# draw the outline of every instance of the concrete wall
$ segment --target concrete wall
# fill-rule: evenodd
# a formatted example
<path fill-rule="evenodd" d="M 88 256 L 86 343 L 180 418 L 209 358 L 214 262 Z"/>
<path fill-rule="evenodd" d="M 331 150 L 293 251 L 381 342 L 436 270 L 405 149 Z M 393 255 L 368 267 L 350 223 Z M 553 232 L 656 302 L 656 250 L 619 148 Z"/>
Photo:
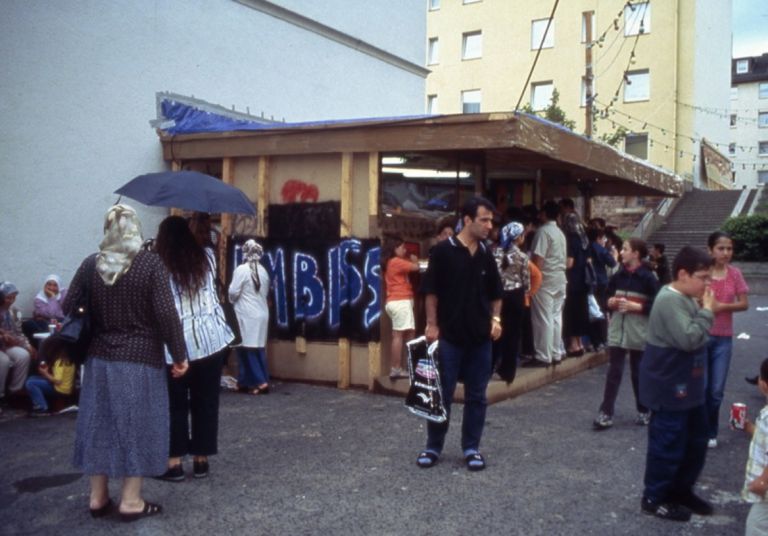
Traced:
<path fill-rule="evenodd" d="M 0 25 L 0 177 L 3 193 L 0 214 L 0 279 L 13 280 L 22 291 L 16 303 L 27 313 L 45 275 L 56 272 L 68 283 L 83 256 L 96 250 L 100 240 L 103 214 L 118 197 L 110 193 L 137 174 L 164 169 L 158 138 L 148 122 L 155 117 L 155 92 L 170 91 L 227 106 L 290 121 L 413 114 L 423 112 L 424 79 L 417 74 L 231 0 L 143 0 L 119 3 L 90 0 L 5 0 Z M 338 0 L 323 2 L 283 0 L 278 3 L 393 54 L 423 65 L 425 16 L 424 3 L 407 0 L 355 3 Z M 167 211 L 135 205 L 144 221 L 145 236 L 152 236 Z"/>

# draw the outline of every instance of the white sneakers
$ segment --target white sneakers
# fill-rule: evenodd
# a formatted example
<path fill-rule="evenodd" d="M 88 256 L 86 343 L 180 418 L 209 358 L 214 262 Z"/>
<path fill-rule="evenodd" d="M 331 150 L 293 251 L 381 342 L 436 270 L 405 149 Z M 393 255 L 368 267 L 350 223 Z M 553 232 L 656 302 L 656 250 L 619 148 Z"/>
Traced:
<path fill-rule="evenodd" d="M 717 439 L 715 438 L 713 438 L 708 440 L 707 447 L 711 449 L 716 448 L 718 445 Z"/>

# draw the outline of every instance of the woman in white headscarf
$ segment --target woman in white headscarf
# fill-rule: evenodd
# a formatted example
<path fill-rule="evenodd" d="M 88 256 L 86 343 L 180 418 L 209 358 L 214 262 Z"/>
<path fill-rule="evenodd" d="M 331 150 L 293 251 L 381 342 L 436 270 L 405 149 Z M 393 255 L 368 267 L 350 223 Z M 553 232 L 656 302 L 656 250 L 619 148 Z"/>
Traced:
<path fill-rule="evenodd" d="M 34 297 L 34 307 L 33 314 L 35 319 L 43 320 L 47 323 L 52 320 L 61 321 L 64 316 L 61 305 L 65 299 L 67 290 L 61 288 L 61 280 L 59 276 L 55 274 L 51 274 L 46 277 L 42 290 Z"/>
<path fill-rule="evenodd" d="M 115 509 L 108 490 L 108 478 L 123 478 L 119 510 L 122 521 L 131 521 L 161 513 L 162 506 L 144 500 L 141 495 L 142 477 L 161 474 L 165 470 L 168 454 L 169 418 L 167 381 L 165 371 L 164 344 L 168 346 L 174 359 L 173 374 L 179 377 L 186 372 L 188 365 L 184 335 L 169 284 L 169 274 L 157 255 L 143 250 L 140 223 L 134 210 L 126 205 L 115 205 L 106 213 L 104 235 L 97 254 L 89 255 L 82 263 L 74 277 L 63 305 L 63 311 L 68 314 L 78 305 L 86 289 L 90 287 L 90 313 L 92 336 L 88 350 L 79 405 L 75 445 L 74 465 L 90 477 L 90 515 L 95 518 L 103 517 Z"/>
<path fill-rule="evenodd" d="M 228 290 L 230 302 L 234 305 L 242 337 L 242 344 L 237 348 L 238 362 L 238 387 L 247 389 L 250 394 L 267 394 L 269 390 L 269 377 L 266 358 L 266 343 L 269 319 L 268 296 L 270 281 L 268 273 L 259 261 L 263 255 L 263 248 L 254 240 L 248 239 L 242 247 L 244 262 L 234 270 L 232 281 Z"/>

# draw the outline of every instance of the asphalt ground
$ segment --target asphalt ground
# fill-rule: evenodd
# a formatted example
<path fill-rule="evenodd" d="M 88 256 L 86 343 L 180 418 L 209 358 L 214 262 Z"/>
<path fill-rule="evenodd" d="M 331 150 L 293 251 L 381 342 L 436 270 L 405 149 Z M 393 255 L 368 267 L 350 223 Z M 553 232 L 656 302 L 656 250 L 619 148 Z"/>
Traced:
<path fill-rule="evenodd" d="M 8 411 L 0 417 L 0 534 L 101 534 L 416 535 L 518 534 L 523 535 L 742 535 L 749 506 L 739 499 L 749 439 L 724 425 L 732 401 L 746 402 L 752 419 L 764 402 L 756 388 L 744 382 L 744 376 L 755 372 L 762 358 L 768 355 L 768 311 L 756 311 L 756 307 L 768 307 L 768 296 L 752 297 L 750 311 L 736 315 L 736 333 L 748 333 L 750 339 L 736 339 L 723 412 L 719 447 L 710 451 L 697 491 L 717 507 L 714 517 L 694 516 L 690 523 L 665 522 L 639 512 L 647 430 L 633 423 L 635 412 L 626 369 L 613 429 L 596 433 L 590 428 L 602 395 L 605 365 L 489 407 L 482 448 L 489 468 L 472 474 L 464 468 L 459 443 L 461 405 L 456 405 L 445 451 L 438 465 L 428 470 L 416 468 L 415 457 L 425 441 L 424 420 L 409 414 L 397 397 L 292 383 L 277 383 L 269 396 L 222 393 L 219 455 L 212 457 L 210 478 L 191 479 L 191 463 L 187 463 L 188 479 L 178 484 L 146 479 L 144 496 L 165 506 L 163 515 L 126 525 L 115 516 L 94 520 L 87 514 L 88 480 L 71 467 L 75 414 L 30 420 L 21 412 Z M 110 483 L 112 499 L 119 497 L 119 482 Z"/>

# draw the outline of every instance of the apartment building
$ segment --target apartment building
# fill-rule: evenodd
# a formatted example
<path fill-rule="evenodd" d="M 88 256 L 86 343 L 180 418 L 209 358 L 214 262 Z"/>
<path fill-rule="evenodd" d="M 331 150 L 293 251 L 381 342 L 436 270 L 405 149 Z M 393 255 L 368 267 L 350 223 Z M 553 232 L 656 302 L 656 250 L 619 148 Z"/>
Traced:
<path fill-rule="evenodd" d="M 427 0 L 427 66 L 431 71 L 427 78 L 426 112 L 440 114 L 507 111 L 529 105 L 536 111 L 547 107 L 555 90 L 559 93 L 559 104 L 568 119 L 575 121 L 575 131 L 584 133 L 587 121 L 587 50 L 591 53 L 593 116 L 592 137 L 610 136 L 623 127 L 627 134 L 617 147 L 673 171 L 698 185 L 702 167 L 701 140 L 727 144 L 722 135 L 728 131 L 727 116 L 705 112 L 711 108 L 727 108 L 730 83 L 731 4 L 720 0 L 571 0 L 559 3 L 552 17 L 554 1 L 488 0 Z"/>
<path fill-rule="evenodd" d="M 768 52 L 760 56 L 737 58 L 732 61 L 732 83 L 729 114 L 730 132 L 730 139 L 727 152 L 731 160 L 737 187 L 752 187 L 759 185 L 768 184 Z"/>

